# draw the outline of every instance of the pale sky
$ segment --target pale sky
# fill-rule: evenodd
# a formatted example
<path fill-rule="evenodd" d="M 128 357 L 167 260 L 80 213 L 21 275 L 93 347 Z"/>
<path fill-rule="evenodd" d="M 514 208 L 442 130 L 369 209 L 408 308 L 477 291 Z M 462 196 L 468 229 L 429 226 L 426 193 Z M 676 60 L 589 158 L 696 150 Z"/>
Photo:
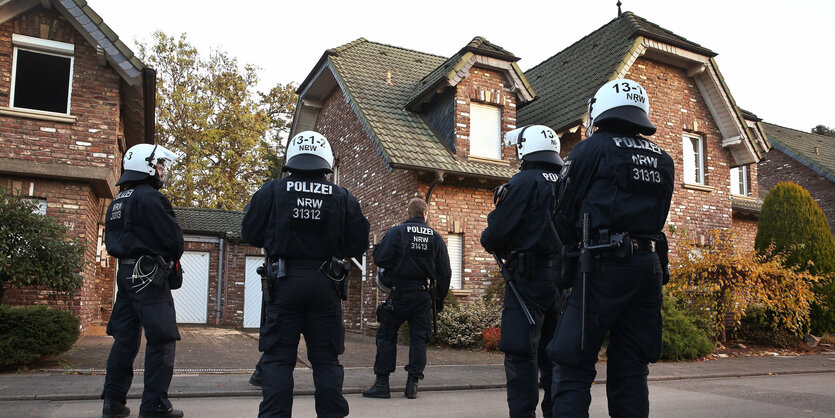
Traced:
<path fill-rule="evenodd" d="M 430 0 L 414 1 L 331 1 L 292 0 L 288 1 L 224 0 L 88 0 L 89 4 L 135 53 L 137 40 L 148 41 L 157 29 L 174 36 L 183 33 L 205 56 L 213 46 L 222 49 L 241 62 L 259 66 L 262 91 L 278 83 L 302 82 L 326 50 L 363 37 L 371 41 L 449 57 L 478 35 L 516 54 L 524 72 L 617 17 L 616 0 L 493 1 L 487 0 L 460 2 Z M 622 0 L 623 8 L 717 53 L 716 61 L 738 105 L 771 123 L 806 131 L 821 123 L 835 129 L 835 81 L 831 80 L 835 67 L 835 0 Z"/>

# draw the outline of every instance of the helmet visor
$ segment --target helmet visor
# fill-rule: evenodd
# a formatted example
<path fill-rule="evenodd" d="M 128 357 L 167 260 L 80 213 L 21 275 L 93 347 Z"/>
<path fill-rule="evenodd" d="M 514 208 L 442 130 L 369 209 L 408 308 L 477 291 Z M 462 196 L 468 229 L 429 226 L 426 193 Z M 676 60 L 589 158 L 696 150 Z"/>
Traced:
<path fill-rule="evenodd" d="M 165 158 L 158 158 L 156 164 L 156 172 L 157 176 L 163 187 L 167 186 L 168 182 L 171 177 L 171 170 L 175 161 Z"/>

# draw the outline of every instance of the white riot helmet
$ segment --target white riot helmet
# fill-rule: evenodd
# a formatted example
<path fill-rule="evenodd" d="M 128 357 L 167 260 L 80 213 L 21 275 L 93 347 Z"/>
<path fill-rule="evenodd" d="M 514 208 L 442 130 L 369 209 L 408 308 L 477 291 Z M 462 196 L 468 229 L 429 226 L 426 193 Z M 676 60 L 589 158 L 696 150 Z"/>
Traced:
<path fill-rule="evenodd" d="M 173 164 L 178 158 L 176 154 L 165 148 L 159 145 L 142 143 L 133 146 L 126 151 L 123 160 L 123 173 L 115 185 L 119 185 L 126 182 L 133 182 L 145 180 L 149 177 L 155 177 L 160 181 L 160 185 L 164 185 L 170 177 Z"/>
<path fill-rule="evenodd" d="M 615 79 L 604 84 L 589 101 L 588 107 L 589 123 L 587 130 L 587 135 L 592 132 L 595 125 L 607 120 L 618 120 L 633 126 L 640 134 L 651 135 L 656 132 L 656 128 L 648 118 L 649 108 L 649 101 L 647 93 L 639 83 L 628 79 Z"/>
<path fill-rule="evenodd" d="M 382 291 L 386 293 L 392 293 L 392 288 L 393 284 L 391 279 L 385 273 L 385 268 L 378 268 L 378 271 L 375 277 L 375 281 L 378 288 Z"/>
<path fill-rule="evenodd" d="M 518 159 L 526 161 L 551 163 L 556 165 L 563 166 L 565 162 L 559 157 L 560 145 L 560 141 L 558 135 L 549 127 L 542 125 L 529 125 L 524 127 L 515 129 L 507 133 L 504 138 L 505 146 L 516 146 L 517 154 Z"/>
<path fill-rule="evenodd" d="M 286 153 L 286 161 L 281 171 L 291 170 L 306 171 L 313 171 L 322 170 L 331 173 L 334 160 L 332 149 L 324 135 L 314 131 L 305 131 L 297 134 L 288 141 L 288 145 Z"/>

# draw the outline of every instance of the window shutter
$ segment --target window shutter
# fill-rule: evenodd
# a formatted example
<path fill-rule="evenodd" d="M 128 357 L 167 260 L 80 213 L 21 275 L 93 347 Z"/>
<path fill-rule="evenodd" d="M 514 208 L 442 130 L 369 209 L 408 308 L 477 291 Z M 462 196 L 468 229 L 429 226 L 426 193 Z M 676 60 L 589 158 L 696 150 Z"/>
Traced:
<path fill-rule="evenodd" d="M 472 156 L 495 159 L 501 159 L 501 111 L 499 107 L 475 103 L 471 103 L 470 108 L 470 156 Z"/>
<path fill-rule="evenodd" d="M 450 262 L 451 271 L 452 271 L 450 286 L 451 289 L 462 289 L 462 265 L 463 257 L 462 234 L 449 234 L 447 237 L 447 246 Z"/>

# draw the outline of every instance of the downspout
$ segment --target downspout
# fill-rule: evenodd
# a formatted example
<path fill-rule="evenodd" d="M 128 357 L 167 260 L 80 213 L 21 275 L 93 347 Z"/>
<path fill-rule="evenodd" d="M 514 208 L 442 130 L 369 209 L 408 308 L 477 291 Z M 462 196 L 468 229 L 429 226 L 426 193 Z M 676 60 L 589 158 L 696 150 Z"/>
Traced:
<path fill-rule="evenodd" d="M 430 184 L 424 201 L 428 204 L 430 203 L 431 196 L 434 189 L 438 184 L 444 181 L 443 171 L 439 170 L 435 170 L 435 178 Z"/>
<path fill-rule="evenodd" d="M 222 313 L 222 295 L 223 275 L 224 271 L 223 267 L 225 239 L 221 237 L 219 245 L 218 275 L 217 296 L 216 321 L 216 325 L 220 324 Z"/>

